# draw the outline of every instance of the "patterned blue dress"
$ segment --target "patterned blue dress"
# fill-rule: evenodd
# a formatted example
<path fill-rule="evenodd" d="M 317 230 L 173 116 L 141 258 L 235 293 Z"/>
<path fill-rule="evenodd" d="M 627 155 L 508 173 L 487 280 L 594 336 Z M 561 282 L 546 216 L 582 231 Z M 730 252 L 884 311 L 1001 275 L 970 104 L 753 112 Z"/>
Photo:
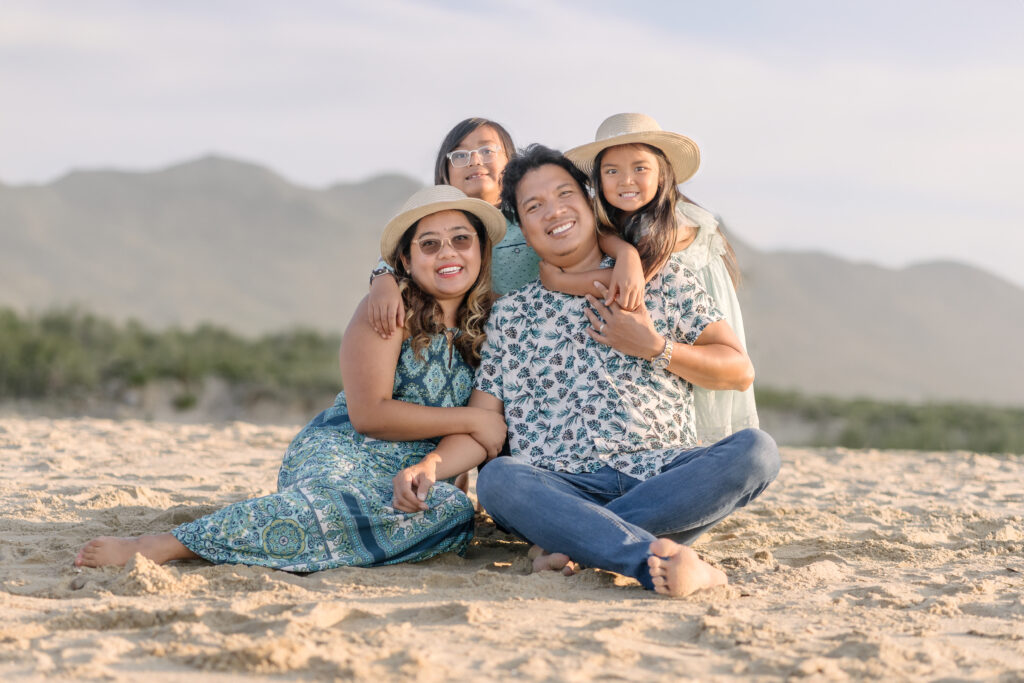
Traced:
<path fill-rule="evenodd" d="M 464 493 L 448 481 L 438 481 L 427 496 L 428 511 L 407 514 L 392 507 L 392 477 L 400 470 L 418 462 L 435 447 L 438 439 L 407 442 L 383 441 L 356 433 L 349 420 L 346 398 L 342 391 L 331 406 L 308 423 L 288 447 L 278 478 L 278 493 L 230 505 L 215 513 L 180 526 L 171 533 L 187 548 L 213 563 L 257 565 L 297 572 L 309 572 L 342 566 L 371 566 L 423 560 L 450 550 L 463 555 L 473 534 L 474 506 Z M 392 398 L 416 404 L 441 407 L 465 406 L 473 388 L 473 371 L 442 334 L 435 336 L 419 360 L 407 340 L 403 344 L 395 376 Z"/>

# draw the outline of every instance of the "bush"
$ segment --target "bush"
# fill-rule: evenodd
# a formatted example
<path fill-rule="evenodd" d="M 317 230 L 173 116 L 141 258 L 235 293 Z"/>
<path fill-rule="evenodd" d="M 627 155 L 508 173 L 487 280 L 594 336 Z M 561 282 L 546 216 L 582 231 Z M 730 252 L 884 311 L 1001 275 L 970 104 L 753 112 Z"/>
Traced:
<path fill-rule="evenodd" d="M 175 379 L 192 388 L 206 376 L 219 376 L 232 383 L 249 383 L 275 389 L 322 393 L 341 387 L 336 355 L 341 338 L 304 329 L 269 335 L 251 341 L 212 325 L 202 325 L 189 332 L 174 327 L 157 333 L 134 321 L 119 325 L 74 308 L 55 310 L 38 315 L 20 316 L 12 310 L 0 308 L 0 398 L 57 398 L 87 396 L 122 387 L 139 387 L 155 379 Z"/>

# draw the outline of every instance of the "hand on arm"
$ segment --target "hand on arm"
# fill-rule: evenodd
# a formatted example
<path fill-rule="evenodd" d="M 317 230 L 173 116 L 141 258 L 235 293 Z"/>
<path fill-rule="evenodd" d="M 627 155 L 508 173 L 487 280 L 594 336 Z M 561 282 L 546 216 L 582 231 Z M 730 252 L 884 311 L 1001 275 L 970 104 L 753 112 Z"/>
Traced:
<path fill-rule="evenodd" d="M 395 275 L 387 273 L 375 276 L 370 284 L 370 289 L 368 298 L 367 317 L 371 326 L 377 334 L 386 339 L 390 337 L 396 329 L 404 327 L 405 309 Z"/>
<path fill-rule="evenodd" d="M 504 442 L 505 430 L 502 401 L 484 392 L 473 391 L 468 407 L 495 415 L 501 424 L 500 430 L 496 429 L 486 438 L 496 439 L 500 431 L 500 439 L 485 447 L 475 437 L 464 434 L 453 434 L 442 439 L 437 448 L 416 464 L 399 472 L 393 479 L 393 507 L 406 512 L 414 512 L 429 509 L 425 502 L 431 488 L 438 478 L 445 479 L 464 472 L 497 454 Z"/>
<path fill-rule="evenodd" d="M 712 390 L 745 390 L 753 382 L 754 370 L 748 356 L 728 323 L 723 320 L 708 324 L 693 345 L 675 342 L 668 371 L 697 385 Z M 594 311 L 585 311 L 593 328 L 586 330 L 592 338 L 625 354 L 650 360 L 661 354 L 665 347 L 666 338 L 656 331 L 645 305 L 632 312 L 623 310 L 615 304 L 606 306 L 595 298 L 587 296 Z"/>

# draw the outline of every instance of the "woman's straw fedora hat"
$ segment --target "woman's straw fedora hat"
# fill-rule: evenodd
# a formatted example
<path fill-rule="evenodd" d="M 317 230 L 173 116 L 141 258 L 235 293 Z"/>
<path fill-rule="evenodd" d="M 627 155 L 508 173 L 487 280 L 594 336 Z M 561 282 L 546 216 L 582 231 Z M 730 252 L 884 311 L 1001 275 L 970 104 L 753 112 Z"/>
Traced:
<path fill-rule="evenodd" d="M 481 220 L 493 245 L 501 241 L 504 237 L 506 230 L 506 219 L 495 207 L 483 200 L 467 197 L 461 190 L 449 185 L 435 185 L 423 188 L 412 195 L 393 218 L 385 225 L 381 239 L 381 254 L 388 264 L 395 268 L 394 253 L 402 237 L 408 228 L 424 217 L 444 210 L 459 210 L 469 212 Z"/>
<path fill-rule="evenodd" d="M 665 154 L 671 165 L 678 183 L 684 182 L 695 174 L 700 164 L 700 155 L 699 148 L 693 140 L 683 135 L 662 130 L 654 119 L 643 114 L 633 113 L 622 113 L 608 117 L 599 127 L 595 135 L 595 142 L 587 144 L 568 150 L 565 154 L 580 170 L 589 175 L 596 157 L 603 150 L 613 146 L 640 143 L 647 144 L 657 148 Z"/>

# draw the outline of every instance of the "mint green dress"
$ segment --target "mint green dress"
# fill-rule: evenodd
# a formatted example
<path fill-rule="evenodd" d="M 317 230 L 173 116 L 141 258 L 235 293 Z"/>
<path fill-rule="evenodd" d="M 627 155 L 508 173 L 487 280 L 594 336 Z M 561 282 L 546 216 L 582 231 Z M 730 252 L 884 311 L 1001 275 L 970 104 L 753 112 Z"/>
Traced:
<path fill-rule="evenodd" d="M 693 242 L 684 251 L 674 254 L 685 266 L 694 272 L 736 334 L 743 347 L 747 349 L 743 320 L 736 291 L 722 257 L 726 250 L 724 240 L 718 228 L 718 222 L 712 213 L 696 205 L 680 201 L 676 210 L 699 227 L 698 232 Z M 744 391 L 710 390 L 694 386 L 694 398 L 697 438 L 699 443 L 705 445 L 714 443 L 740 430 L 760 426 L 752 386 Z"/>
<path fill-rule="evenodd" d="M 346 397 L 342 391 L 331 406 L 306 425 L 288 447 L 279 473 L 277 494 L 240 502 L 174 529 L 173 535 L 190 550 L 213 563 L 256 565 L 297 572 L 310 572 L 342 566 L 372 566 L 424 560 L 449 550 L 463 555 L 473 535 L 474 507 L 465 493 L 446 480 L 435 483 L 427 499 L 428 511 L 407 514 L 392 507 L 392 478 L 401 470 L 418 462 L 436 446 L 438 439 L 404 442 L 379 440 L 357 433 L 350 422 Z M 437 335 L 419 359 L 405 340 L 399 359 L 392 395 L 394 399 L 428 406 L 453 407 L 466 405 L 472 389 L 474 371 L 450 345 L 444 335 Z"/>

